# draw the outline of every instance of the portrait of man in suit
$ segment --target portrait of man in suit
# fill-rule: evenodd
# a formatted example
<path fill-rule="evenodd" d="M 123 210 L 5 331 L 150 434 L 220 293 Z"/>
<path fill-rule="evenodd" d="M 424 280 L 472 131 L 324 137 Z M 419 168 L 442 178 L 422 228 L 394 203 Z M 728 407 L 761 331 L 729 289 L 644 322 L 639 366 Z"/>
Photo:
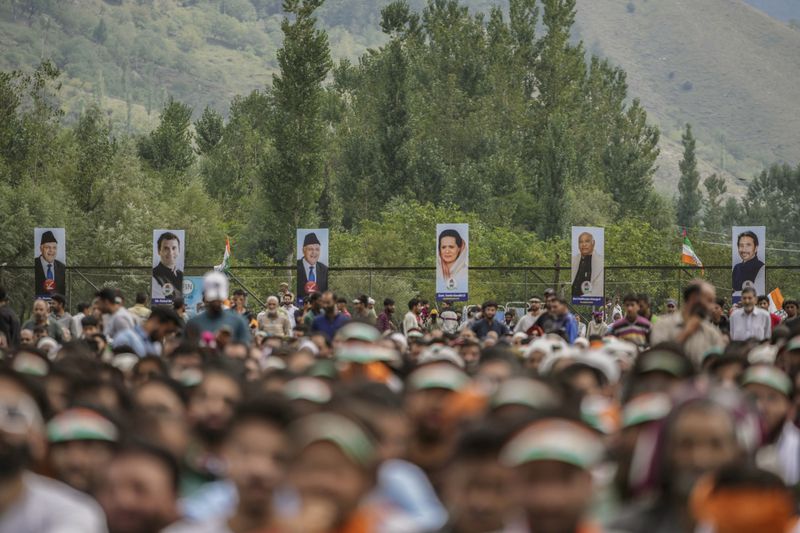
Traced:
<path fill-rule="evenodd" d="M 56 232 L 63 234 L 63 229 L 59 230 L 46 230 L 42 232 L 38 240 L 39 255 L 36 257 L 34 265 L 35 271 L 35 295 L 39 297 L 48 297 L 54 294 L 66 294 L 66 268 L 65 263 L 57 258 L 58 256 L 65 257 L 64 251 L 59 252 L 59 243 L 56 237 Z"/>
<path fill-rule="evenodd" d="M 763 241 L 759 239 L 759 233 L 764 234 L 764 230 L 760 227 L 744 230 L 739 227 L 733 227 L 733 234 L 736 238 L 734 250 L 734 264 L 732 272 L 733 294 L 734 302 L 738 301 L 744 288 L 754 288 L 759 295 L 764 294 L 766 289 L 765 276 L 765 263 L 762 259 L 764 250 L 759 248 Z M 738 262 L 735 255 L 738 254 Z"/>
<path fill-rule="evenodd" d="M 577 253 L 572 255 L 572 274 L 571 295 L 575 304 L 575 299 L 591 297 L 602 297 L 604 292 L 604 258 L 598 249 L 595 237 L 591 232 L 585 229 L 577 235 Z"/>
<path fill-rule="evenodd" d="M 183 280 L 183 273 L 179 266 L 182 261 L 182 248 L 180 236 L 170 230 L 160 233 L 156 241 L 156 249 L 158 256 L 158 262 L 152 272 L 152 290 L 151 299 L 156 303 L 163 303 L 172 301 L 176 298 L 182 296 Z"/>
<path fill-rule="evenodd" d="M 322 243 L 315 230 L 304 235 L 302 243 L 302 253 L 297 262 L 297 295 L 304 298 L 314 292 L 323 292 L 328 290 L 328 266 L 322 261 L 327 254 Z M 327 245 L 327 230 L 324 230 L 324 237 L 325 245 Z"/>

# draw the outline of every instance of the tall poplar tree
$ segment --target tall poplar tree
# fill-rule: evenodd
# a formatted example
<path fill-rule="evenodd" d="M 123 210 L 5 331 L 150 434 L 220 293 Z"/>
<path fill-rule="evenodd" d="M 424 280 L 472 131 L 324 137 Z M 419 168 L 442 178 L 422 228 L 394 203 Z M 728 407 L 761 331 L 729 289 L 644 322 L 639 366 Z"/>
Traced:
<path fill-rule="evenodd" d="M 684 150 L 683 158 L 679 164 L 681 174 L 678 185 L 679 192 L 677 210 L 677 224 L 686 227 L 693 227 L 698 225 L 702 201 L 702 194 L 699 189 L 700 175 L 697 169 L 697 164 L 695 152 L 696 142 L 691 129 L 691 125 L 687 124 L 686 129 L 682 137 L 682 142 Z"/>

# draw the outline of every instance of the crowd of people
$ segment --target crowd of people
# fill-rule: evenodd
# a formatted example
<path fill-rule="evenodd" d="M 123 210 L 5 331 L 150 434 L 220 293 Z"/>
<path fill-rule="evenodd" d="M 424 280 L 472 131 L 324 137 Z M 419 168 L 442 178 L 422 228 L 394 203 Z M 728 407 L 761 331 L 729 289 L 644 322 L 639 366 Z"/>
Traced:
<path fill-rule="evenodd" d="M 312 294 L 299 308 L 286 283 L 258 311 L 250 308 L 246 291 L 231 291 L 225 274 L 210 271 L 203 280 L 204 310 L 190 318 L 179 298 L 172 306 L 147 306 L 147 295 L 136 295 L 132 306 L 116 288 L 103 288 L 71 316 L 61 295 L 33 302 L 30 319 L 21 324 L 0 287 L 0 532 L 119 533 L 367 533 L 372 532 L 523 533 L 800 532 L 796 491 L 800 476 L 800 321 L 797 301 L 787 299 L 779 313 L 769 313 L 769 302 L 748 288 L 731 309 L 710 284 L 698 279 L 686 285 L 680 301 L 663 301 L 663 315 L 647 295 L 627 295 L 582 319 L 555 289 L 530 298 L 527 312 L 520 315 L 491 301 L 464 310 L 414 297 L 401 313 L 390 297 L 379 310 L 367 294 L 348 302 L 330 291 Z"/>

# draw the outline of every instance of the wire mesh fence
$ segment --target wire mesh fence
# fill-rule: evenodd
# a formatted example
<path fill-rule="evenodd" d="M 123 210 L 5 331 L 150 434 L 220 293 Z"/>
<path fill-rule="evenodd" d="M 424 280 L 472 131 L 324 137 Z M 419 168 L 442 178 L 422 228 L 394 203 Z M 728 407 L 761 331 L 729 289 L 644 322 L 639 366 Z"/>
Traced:
<path fill-rule="evenodd" d="M 703 270 L 680 266 L 612 265 L 605 268 L 605 294 L 607 298 L 622 297 L 629 293 L 647 293 L 659 307 L 668 298 L 679 299 L 685 285 L 696 277 L 702 277 L 715 285 L 719 296 L 731 299 L 731 270 L 729 266 L 708 266 Z M 411 297 L 418 296 L 432 300 L 435 293 L 435 267 L 330 267 L 329 286 L 339 295 L 351 300 L 363 293 L 375 298 L 379 309 L 384 298 L 389 297 L 397 302 L 400 310 Z M 550 287 L 568 296 L 570 291 L 570 267 L 534 266 L 485 266 L 470 267 L 469 280 L 470 303 L 478 303 L 490 298 L 502 303 L 513 301 L 525 301 L 533 295 L 540 295 Z M 132 305 L 136 292 L 150 293 L 151 266 L 69 266 L 67 270 L 66 299 L 71 312 L 79 302 L 90 302 L 98 289 L 107 286 L 119 288 L 125 296 L 127 304 Z M 260 308 L 268 295 L 276 293 L 281 283 L 286 281 L 293 292 L 296 284 L 295 266 L 277 267 L 240 266 L 231 269 L 231 289 L 242 288 L 250 295 L 250 307 Z M 22 316 L 29 315 L 34 293 L 34 272 L 32 267 L 2 266 L 0 270 L 0 283 L 8 292 L 11 306 Z M 785 296 L 800 295 L 800 265 L 767 265 L 767 292 L 779 286 Z M 188 266 L 183 276 L 201 276 L 212 268 L 204 266 Z M 589 308 L 577 307 L 578 312 L 588 312 Z"/>

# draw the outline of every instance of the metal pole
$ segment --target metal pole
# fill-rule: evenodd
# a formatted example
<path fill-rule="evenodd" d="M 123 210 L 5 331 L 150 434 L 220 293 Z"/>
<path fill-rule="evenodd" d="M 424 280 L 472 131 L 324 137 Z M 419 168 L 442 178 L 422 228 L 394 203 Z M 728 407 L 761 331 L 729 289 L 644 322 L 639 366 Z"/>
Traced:
<path fill-rule="evenodd" d="M 371 298 L 372 294 L 372 271 L 371 268 L 368 272 L 369 279 L 368 286 L 369 287 L 368 294 Z"/>
<path fill-rule="evenodd" d="M 99 291 L 100 289 L 78 270 L 73 268 L 74 269 L 67 269 L 75 272 L 85 281 L 93 288 L 96 290 L 94 291 Z"/>
<path fill-rule="evenodd" d="M 252 291 L 236 276 L 229 270 L 228 275 L 237 283 L 251 296 L 263 307 L 267 307 L 264 301 L 263 301 Z"/>

